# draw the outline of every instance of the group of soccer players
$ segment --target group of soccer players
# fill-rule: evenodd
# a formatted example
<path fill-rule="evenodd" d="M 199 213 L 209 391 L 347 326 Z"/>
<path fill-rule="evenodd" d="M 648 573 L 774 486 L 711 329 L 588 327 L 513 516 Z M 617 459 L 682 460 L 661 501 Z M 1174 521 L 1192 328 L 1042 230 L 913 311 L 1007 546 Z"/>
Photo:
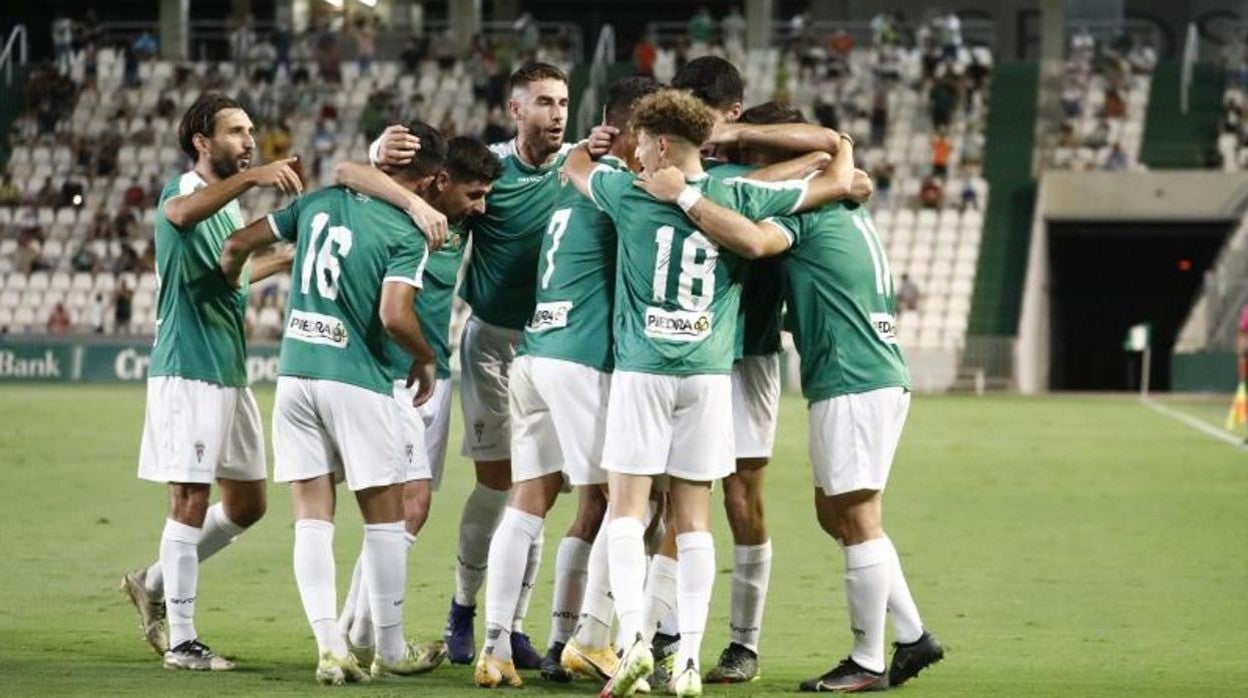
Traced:
<path fill-rule="evenodd" d="M 389 128 L 369 149 L 370 164 L 339 163 L 339 185 L 298 197 L 285 208 L 244 226 L 236 198 L 255 185 L 303 193 L 288 160 L 252 168 L 252 123 L 236 102 L 215 93 L 202 96 L 183 117 L 178 140 L 196 167 L 167 185 L 157 210 L 158 318 L 149 378 L 139 477 L 169 484 L 170 508 L 156 563 L 127 573 L 122 586 L 139 611 L 144 636 L 171 669 L 226 670 L 234 665 L 200 641 L 194 627 L 198 564 L 234 541 L 264 514 L 266 466 L 258 408 L 246 384 L 243 320 L 249 282 L 288 269 L 292 278 L 273 415 L 274 481 L 290 483 L 295 521 L 294 569 L 301 600 L 317 642 L 317 682 L 335 684 L 428 671 L 444 661 L 476 663 L 475 682 L 483 687 L 522 686 L 517 669 L 537 669 L 550 681 L 589 675 L 614 697 L 655 688 L 684 696 L 702 695 L 701 647 L 716 568 L 709 525 L 712 484 L 720 480 L 734 540 L 730 643 L 704 680 L 742 683 L 759 677 L 759 641 L 773 553 L 763 514 L 763 477 L 777 429 L 781 308 L 800 353 L 818 521 L 843 547 L 853 646 L 848 658 L 799 687 L 808 692 L 856 692 L 901 684 L 943 657 L 943 649 L 924 628 L 881 520 L 880 500 L 909 405 L 909 376 L 894 334 L 892 273 L 866 208 L 872 182 L 853 166 L 853 141 L 773 102 L 743 111 L 743 82 L 732 64 L 710 56 L 687 63 L 668 88 L 638 76 L 611 85 L 601 125 L 581 144 L 566 144 L 568 79 L 554 66 L 530 63 L 511 75 L 507 105 L 517 136 L 490 147 L 472 138 L 446 138 L 420 121 Z M 450 330 L 452 295 L 470 241 L 460 294 L 473 310 L 460 342 L 463 454 L 475 462 L 476 484 L 461 512 L 455 585 L 444 643 L 414 643 L 402 634 L 407 552 L 423 525 L 444 467 L 451 407 Z M 558 546 L 550 638 L 543 656 L 522 627 L 541 557 L 545 517 L 561 491 L 577 492 L 577 515 Z M 332 545 L 337 481 L 354 491 L 366 527 L 344 606 L 338 609 Z M 485 634 L 478 652 L 473 620 L 483 584 Z M 896 640 L 891 666 L 885 664 L 885 616 L 893 618 Z M 208 506 L 214 479 L 221 501 Z"/>

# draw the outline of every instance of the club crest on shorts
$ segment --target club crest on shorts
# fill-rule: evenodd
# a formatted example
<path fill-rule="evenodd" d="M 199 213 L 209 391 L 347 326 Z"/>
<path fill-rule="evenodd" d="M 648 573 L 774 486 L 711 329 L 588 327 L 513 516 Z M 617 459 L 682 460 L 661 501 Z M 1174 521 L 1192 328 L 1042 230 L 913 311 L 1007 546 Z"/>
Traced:
<path fill-rule="evenodd" d="M 480 444 L 483 436 L 484 426 L 484 422 L 481 420 L 476 420 L 473 425 L 473 429 L 476 442 Z"/>
<path fill-rule="evenodd" d="M 194 448 L 196 456 L 197 462 L 202 462 L 202 458 L 206 448 L 204 442 L 201 440 L 197 440 L 194 444 Z"/>
<path fill-rule="evenodd" d="M 411 442 L 405 444 L 405 454 L 406 460 L 410 463 L 412 459 L 414 451 L 414 447 Z"/>

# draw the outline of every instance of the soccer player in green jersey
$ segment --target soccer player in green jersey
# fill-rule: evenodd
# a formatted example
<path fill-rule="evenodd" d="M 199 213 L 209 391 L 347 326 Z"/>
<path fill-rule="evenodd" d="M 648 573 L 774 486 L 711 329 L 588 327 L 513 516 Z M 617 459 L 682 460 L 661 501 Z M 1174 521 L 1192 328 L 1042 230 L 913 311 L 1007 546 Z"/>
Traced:
<path fill-rule="evenodd" d="M 215 263 L 226 237 L 244 224 L 236 197 L 256 186 L 274 187 L 286 193 L 299 193 L 302 185 L 286 160 L 250 169 L 255 147 L 253 123 L 238 103 L 218 93 L 204 93 L 185 112 L 178 129 L 179 144 L 195 167 L 166 184 L 156 209 L 155 236 L 158 280 L 156 336 L 148 369 L 146 414 L 139 459 L 139 478 L 168 484 L 170 505 L 157 562 L 125 574 L 122 587 L 139 611 L 144 636 L 171 669 L 228 670 L 234 663 L 215 654 L 198 639 L 194 624 L 199 564 L 229 544 L 264 514 L 266 465 L 261 422 L 254 397 L 246 384 L 244 317 L 248 297 L 247 273 L 239 289 L 224 283 Z M 288 253 L 254 262 L 248 275 L 253 282 L 289 267 Z M 222 499 L 209 507 L 210 487 L 215 479 Z"/>
<path fill-rule="evenodd" d="M 563 143 L 568 107 L 568 80 L 561 70 L 546 63 L 527 63 L 509 77 L 507 111 L 517 128 L 515 139 L 490 145 L 504 167 L 487 200 L 485 213 L 468 223 L 472 251 L 459 295 L 473 308 L 461 339 L 461 405 L 465 428 L 462 454 L 474 460 L 477 484 L 464 506 L 460 523 L 455 592 L 448 615 L 446 634 L 449 657 L 453 663 L 472 664 L 476 649 L 473 623 L 478 592 L 485 579 L 490 538 L 502 514 L 511 480 L 508 378 L 511 363 L 534 309 L 538 254 L 560 187 L 559 170 L 570 146 Z M 521 629 L 529 597 L 524 593 L 510 637 L 517 668 L 539 669 L 542 659 Z M 524 588 L 531 590 L 540 561 L 542 536 L 538 536 L 529 552 Z M 370 160 L 385 165 L 403 162 L 381 157 L 390 152 L 404 153 L 380 139 L 370 147 Z"/>
<path fill-rule="evenodd" d="M 740 180 L 725 182 L 706 176 L 698 149 L 709 135 L 715 117 L 695 98 L 682 91 L 666 89 L 643 98 L 635 108 L 632 124 L 637 133 L 637 155 L 646 173 L 673 165 L 689 183 L 676 206 L 653 200 L 641 190 L 634 174 L 594 166 L 585 148 L 573 149 L 565 169 L 569 179 L 615 222 L 619 240 L 614 318 L 615 363 L 602 459 L 609 476 L 610 520 L 607 526 L 611 588 L 623 636 L 631 642 L 604 694 L 627 695 L 653 668 L 653 656 L 643 633 L 643 585 L 646 569 L 643 536 L 652 478 L 667 474 L 677 536 L 680 646 L 676 662 L 679 673 L 668 688 L 678 695 L 701 695 L 699 657 L 715 570 L 713 542 L 709 529 L 710 484 L 732 472 L 734 456 L 731 419 L 731 373 L 743 266 L 742 259 L 707 240 L 679 210 L 708 195 L 753 218 L 803 210 L 846 196 L 852 175 L 852 148 L 842 144 L 826 172 L 812 179 L 770 184 Z"/>
<path fill-rule="evenodd" d="M 510 372 L 510 400 L 512 481 L 507 507 L 490 543 L 486 595 L 485 640 L 474 679 L 483 686 L 522 685 L 513 662 L 509 636 L 520 597 L 527 553 L 542 530 L 543 522 L 565 482 L 581 490 L 581 512 L 558 549 L 555 600 L 571 598 L 570 609 L 556 609 L 543 676 L 555 680 L 571 680 L 561 661 L 576 625 L 587 577 L 595 577 L 590 618 L 580 630 L 600 636 L 586 644 L 599 652 L 568 650 L 569 664 L 609 678 L 617 659 L 607 646 L 612 605 L 598 589 L 606 584 L 605 542 L 591 562 L 591 549 L 606 506 L 601 490 L 607 480 L 601 462 L 612 363 L 612 334 L 602 323 L 611 316 L 614 288 L 616 237 L 613 222 L 572 185 L 561 188 L 541 244 L 536 283 L 536 305 Z M 624 78 L 609 88 L 605 109 L 606 124 L 625 130 L 637 99 L 660 89 L 651 78 Z M 636 166 L 632 137 L 617 138 L 599 164 L 624 171 Z"/>
<path fill-rule="evenodd" d="M 479 139 L 457 136 L 445 145 L 445 157 L 437 174 L 411 191 L 373 167 L 354 163 L 340 163 L 335 169 L 338 182 L 412 212 L 427 204 L 450 221 L 450 231 L 441 247 L 431 253 L 424 270 L 422 289 L 414 304 L 425 336 L 436 356 L 437 378 L 433 397 L 419 408 L 412 406 L 412 389 L 406 386 L 403 372 L 396 374 L 395 395 L 405 413 L 407 444 L 413 450 L 404 486 L 404 513 L 409 547 L 428 518 L 432 492 L 437 489 L 442 477 L 450 419 L 451 386 L 449 337 L 454 289 L 465 242 L 460 228 L 469 217 L 483 213 L 487 194 L 501 170 L 498 160 Z M 354 648 L 371 649 L 373 644 L 368 588 L 362 577 L 362 558 L 357 561 L 338 624 Z M 441 148 L 441 136 L 430 128 L 419 134 L 408 131 L 420 140 L 420 156 L 423 160 Z M 393 365 L 405 369 L 408 362 L 402 348 L 392 342 L 390 354 Z"/>
<path fill-rule="evenodd" d="M 733 537 L 733 563 L 729 643 L 705 678 L 711 682 L 749 682 L 759 676 L 759 645 L 772 560 L 772 547 L 765 523 L 763 491 L 764 473 L 772 452 L 778 418 L 780 391 L 780 321 L 783 281 L 778 260 L 751 260 L 743 286 L 735 361 L 732 370 L 732 404 L 736 454 L 735 470 L 723 482 L 724 507 Z M 716 125 L 703 149 L 716 155 L 704 164 L 711 177 L 766 179 L 775 177 L 767 171 L 779 167 L 784 160 L 793 167 L 784 177 L 800 176 L 802 171 L 828 164 L 827 150 L 837 148 L 837 133 L 800 123 L 800 112 L 781 135 L 788 139 L 786 156 L 762 169 L 757 164 L 743 163 L 738 155 L 737 131 L 731 128 L 742 117 L 748 118 L 752 110 L 743 111 L 744 83 L 734 64 L 716 56 L 705 56 L 687 62 L 673 77 L 672 87 L 688 91 L 716 113 Z M 662 632 L 654 642 L 660 674 L 668 670 L 676 638 Z M 652 572 L 658 580 L 673 578 L 661 568 L 674 568 L 670 542 L 651 561 Z M 676 594 L 671 584 L 655 584 L 647 593 L 660 597 Z"/>
<path fill-rule="evenodd" d="M 249 254 L 283 239 L 296 245 L 273 417 L 274 481 L 290 482 L 295 523 L 294 572 L 304 609 L 318 645 L 317 680 L 321 684 L 340 684 L 389 674 L 408 675 L 432 669 L 446 657 L 442 643 L 418 646 L 403 639 L 407 547 L 403 516 L 403 486 L 411 454 L 405 447 L 404 415 L 394 397 L 391 339 L 408 354 L 407 385 L 419 384 L 414 404 L 422 404 L 432 396 L 436 378 L 436 360 L 424 337 L 414 307 L 429 252 L 422 233 L 406 213 L 382 201 L 337 185 L 307 196 L 230 236 L 219 262 L 226 278 L 235 281 Z M 333 541 L 336 481 L 344 480 L 356 496 L 364 522 L 363 576 L 368 588 L 376 647 L 368 675 L 359 665 L 337 623 Z M 438 175 L 445 150 L 430 142 L 430 154 L 393 173 L 395 181 L 413 191 Z M 412 129 L 432 133 L 424 124 L 413 124 Z"/>
<path fill-rule="evenodd" d="M 817 517 L 822 527 L 844 547 L 846 592 L 854 638 L 852 654 L 830 671 L 802 683 L 801 690 L 819 692 L 875 690 L 902 684 L 943 657 L 943 649 L 932 634 L 925 630 L 903 574 L 897 552 L 882 528 L 881 498 L 909 406 L 909 374 L 894 332 L 895 303 L 890 265 L 866 207 L 852 201 L 836 203 L 796 216 L 783 216 L 758 225 L 705 199 L 687 210 L 692 222 L 723 247 L 751 259 L 783 254 L 789 315 L 801 360 L 802 391 L 810 404 L 809 432 Z M 684 187 L 677 172 L 666 172 L 647 181 L 647 192 L 665 200 L 675 200 Z M 897 639 L 893 659 L 885 676 L 884 631 L 886 613 L 891 614 Z M 745 157 L 766 163 L 771 156 L 763 149 Z M 859 187 L 866 186 L 864 173 L 856 173 Z"/>

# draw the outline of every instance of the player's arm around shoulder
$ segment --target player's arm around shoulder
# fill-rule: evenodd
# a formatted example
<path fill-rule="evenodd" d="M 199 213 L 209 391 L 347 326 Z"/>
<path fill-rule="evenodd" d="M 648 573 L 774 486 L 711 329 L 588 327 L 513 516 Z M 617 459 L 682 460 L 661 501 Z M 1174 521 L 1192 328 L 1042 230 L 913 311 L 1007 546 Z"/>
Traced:
<path fill-rule="evenodd" d="M 801 212 L 813 209 L 838 200 L 850 198 L 854 191 L 853 140 L 846 135 L 840 133 L 840 142 L 830 164 L 819 174 L 810 179 L 805 193 L 793 212 Z"/>
<path fill-rule="evenodd" d="M 386 202 L 405 212 L 416 224 L 433 250 L 439 249 L 447 237 L 449 226 L 445 215 L 428 204 L 424 199 L 414 192 L 405 188 L 384 172 L 372 166 L 344 160 L 334 166 L 335 181 L 339 184 L 366 195 Z"/>
<path fill-rule="evenodd" d="M 658 200 L 677 204 L 697 227 L 717 244 L 746 259 L 754 259 L 781 254 L 791 246 L 793 240 L 784 230 L 773 225 L 757 223 L 734 210 L 713 201 L 696 188 L 687 184 L 683 174 L 676 168 L 670 167 L 648 175 L 642 175 L 635 184 Z"/>
<path fill-rule="evenodd" d="M 282 193 L 302 194 L 302 182 L 291 166 L 298 158 L 287 158 L 260 167 L 249 169 L 196 189 L 182 192 L 165 200 L 163 210 L 166 219 L 175 227 L 182 230 L 188 230 L 213 215 L 242 194 L 256 186 L 278 188 Z"/>
<path fill-rule="evenodd" d="M 231 235 L 224 243 L 219 261 L 219 265 L 228 282 L 235 288 L 239 286 L 242 273 L 253 253 L 266 248 L 279 241 L 281 237 L 270 216 L 254 221 Z M 252 280 L 258 280 L 290 268 L 293 258 L 293 249 L 277 255 L 270 255 L 260 268 L 253 268 Z"/>

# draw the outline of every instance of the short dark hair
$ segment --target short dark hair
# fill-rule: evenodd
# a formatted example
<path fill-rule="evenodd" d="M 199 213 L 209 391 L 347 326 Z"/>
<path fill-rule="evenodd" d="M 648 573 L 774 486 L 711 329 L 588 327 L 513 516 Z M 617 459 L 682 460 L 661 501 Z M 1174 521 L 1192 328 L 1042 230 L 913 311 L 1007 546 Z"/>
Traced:
<path fill-rule="evenodd" d="M 542 80 L 556 80 L 568 84 L 568 77 L 562 70 L 551 64 L 539 62 L 530 62 L 523 65 L 511 74 L 507 83 L 507 93 L 508 97 L 516 88 L 525 87 L 534 82 Z"/>
<path fill-rule="evenodd" d="M 443 168 L 447 155 L 447 147 L 446 140 L 434 127 L 427 123 L 419 120 L 413 120 L 405 124 L 408 131 L 414 136 L 420 140 L 420 147 L 410 163 L 392 169 L 393 174 L 415 178 L 419 178 L 434 175 Z"/>
<path fill-rule="evenodd" d="M 187 110 L 181 119 L 178 130 L 179 145 L 185 154 L 192 160 L 197 160 L 198 154 L 194 144 L 193 137 L 198 134 L 211 138 L 214 132 L 216 118 L 219 112 L 225 109 L 243 109 L 238 102 L 222 93 L 210 91 L 201 94 Z"/>
<path fill-rule="evenodd" d="M 807 123 L 807 120 L 801 111 L 797 108 L 774 101 L 770 101 L 752 107 L 742 112 L 738 120 L 742 123 L 755 124 Z"/>
<path fill-rule="evenodd" d="M 670 83 L 673 88 L 690 91 L 696 97 L 712 108 L 721 111 L 727 110 L 744 99 L 744 82 L 737 68 L 726 59 L 715 56 L 702 56 L 688 62 L 678 70 Z"/>
<path fill-rule="evenodd" d="M 447 147 L 447 154 L 444 166 L 452 180 L 461 183 L 483 182 L 491 183 L 501 175 L 502 165 L 493 152 L 479 139 L 466 136 L 451 138 Z"/>
<path fill-rule="evenodd" d="M 605 118 L 607 124 L 622 130 L 627 128 L 635 105 L 641 98 L 658 91 L 662 87 L 660 83 L 652 77 L 642 76 L 633 76 L 619 79 L 612 84 L 608 90 L 605 105 Z"/>
<path fill-rule="evenodd" d="M 708 107 L 685 91 L 673 89 L 662 89 L 639 100 L 634 110 L 632 120 L 634 129 L 644 130 L 655 136 L 672 136 L 680 138 L 697 147 L 708 139 L 715 122 L 715 116 Z"/>

